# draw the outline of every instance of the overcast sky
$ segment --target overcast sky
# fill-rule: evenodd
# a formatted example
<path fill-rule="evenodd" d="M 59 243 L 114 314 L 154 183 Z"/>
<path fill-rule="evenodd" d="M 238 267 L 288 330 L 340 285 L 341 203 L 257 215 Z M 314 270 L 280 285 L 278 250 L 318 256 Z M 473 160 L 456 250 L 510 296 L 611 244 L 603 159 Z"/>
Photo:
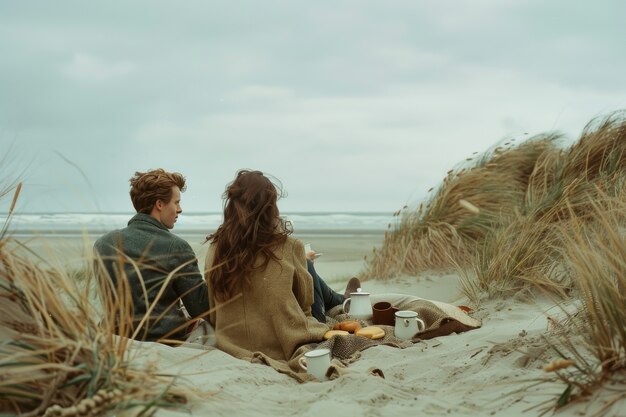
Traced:
<path fill-rule="evenodd" d="M 289 196 L 280 203 L 281 211 L 394 211 L 423 197 L 428 189 L 439 184 L 450 167 L 506 138 L 520 138 L 557 130 L 575 140 L 589 119 L 626 107 L 625 1 L 621 0 L 571 1 L 472 0 L 468 1 L 192 1 L 0 1 L 0 156 L 4 181 L 21 174 L 25 185 L 18 207 L 21 212 L 132 211 L 127 184 L 134 171 L 160 167 L 185 174 L 189 185 L 181 203 L 186 211 L 221 211 L 223 190 L 239 168 L 257 168 L 280 179 Z M 0 203 L 0 211 L 7 211 L 8 199 Z"/>

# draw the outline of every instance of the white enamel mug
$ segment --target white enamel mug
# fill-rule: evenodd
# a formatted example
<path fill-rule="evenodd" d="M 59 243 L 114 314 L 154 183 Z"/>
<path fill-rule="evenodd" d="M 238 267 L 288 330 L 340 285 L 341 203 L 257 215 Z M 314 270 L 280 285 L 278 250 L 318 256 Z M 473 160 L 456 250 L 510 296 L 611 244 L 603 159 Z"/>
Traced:
<path fill-rule="evenodd" d="M 317 349 L 305 353 L 304 356 L 299 358 L 299 366 L 320 381 L 327 381 L 326 373 L 330 365 L 330 349 Z"/>
<path fill-rule="evenodd" d="M 418 313 L 414 311 L 401 310 L 395 313 L 395 336 L 401 339 L 410 340 L 417 332 L 425 330 L 425 325 L 424 321 L 418 318 Z"/>

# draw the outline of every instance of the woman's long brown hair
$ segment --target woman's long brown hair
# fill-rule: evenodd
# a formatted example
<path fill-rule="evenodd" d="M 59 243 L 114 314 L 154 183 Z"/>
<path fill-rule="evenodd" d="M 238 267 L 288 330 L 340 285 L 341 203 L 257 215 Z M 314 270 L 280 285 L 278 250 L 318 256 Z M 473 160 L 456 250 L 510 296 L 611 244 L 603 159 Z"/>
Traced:
<path fill-rule="evenodd" d="M 207 273 L 216 299 L 220 301 L 226 301 L 234 296 L 249 282 L 252 272 L 256 269 L 265 268 L 271 259 L 277 260 L 274 249 L 284 243 L 292 230 L 280 216 L 277 204 L 279 194 L 275 185 L 261 171 L 239 170 L 235 179 L 227 188 L 224 194 L 224 217 L 223 222 L 216 231 L 206 239 L 214 243 L 215 249 L 213 264 Z"/>

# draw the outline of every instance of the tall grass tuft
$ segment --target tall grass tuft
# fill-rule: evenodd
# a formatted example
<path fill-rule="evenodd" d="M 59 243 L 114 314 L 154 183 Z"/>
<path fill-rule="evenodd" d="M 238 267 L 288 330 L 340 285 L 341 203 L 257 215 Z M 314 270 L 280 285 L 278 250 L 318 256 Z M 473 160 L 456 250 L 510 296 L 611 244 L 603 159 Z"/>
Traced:
<path fill-rule="evenodd" d="M 559 136 L 550 134 L 534 137 L 516 146 L 509 143 L 495 148 L 476 158 L 474 166 L 450 171 L 432 198 L 416 210 L 405 209 L 397 213 L 401 220 L 386 233 L 382 248 L 373 253 L 363 277 L 387 278 L 400 274 L 415 274 L 427 269 L 449 269 L 455 264 L 468 265 L 476 252 L 477 245 L 484 241 L 486 236 L 494 230 L 503 227 L 524 202 L 528 186 L 542 156 L 548 152 L 554 152 Z"/>
<path fill-rule="evenodd" d="M 482 243 L 478 246 L 470 265 L 459 269 L 464 270 L 461 290 L 476 303 L 476 292 L 478 291 L 491 297 L 525 291 L 528 287 L 539 287 L 550 292 L 565 295 L 571 285 L 566 276 L 559 273 L 559 239 L 552 223 L 543 218 L 531 221 L 528 216 L 517 215 L 507 224 L 490 232 Z"/>
<path fill-rule="evenodd" d="M 593 181 L 602 177 L 609 178 L 616 174 L 622 174 L 626 161 L 626 124 L 624 120 L 626 112 L 622 111 L 613 113 L 608 116 L 594 119 L 585 127 L 578 142 L 569 149 L 565 157 L 563 169 L 561 176 L 564 182 L 569 183 L 577 179 L 581 179 L 585 181 Z"/>
<path fill-rule="evenodd" d="M 0 239 L 0 345 L 0 413 L 18 414 L 23 416 L 88 415 L 94 416 L 136 407 L 148 412 L 159 406 L 176 406 L 185 401 L 186 395 L 172 385 L 173 378 L 156 374 L 154 369 L 133 367 L 131 340 L 113 335 L 112 323 L 108 320 L 99 321 L 98 308 L 95 304 L 93 274 L 89 273 L 84 281 L 75 281 L 70 272 L 33 260 L 33 254 L 5 234 Z M 112 292 L 101 294 L 105 309 L 116 309 L 128 318 L 129 306 L 119 302 Z M 91 260 L 86 260 L 85 270 L 91 271 Z"/>
<path fill-rule="evenodd" d="M 625 200 L 603 194 L 599 201 L 595 195 L 589 203 L 595 220 L 590 224 L 571 216 L 572 227 L 562 228 L 563 244 L 563 258 L 573 282 L 577 297 L 580 301 L 579 308 L 574 311 L 563 306 L 566 318 L 550 342 L 561 357 L 560 363 L 568 366 L 545 367 L 551 374 L 546 380 L 560 380 L 566 385 L 556 407 L 562 406 L 573 400 L 589 396 L 599 387 L 612 383 L 626 384 L 626 238 L 624 227 Z M 613 400 L 607 400 L 608 405 L 626 397 L 624 390 L 618 390 Z"/>
<path fill-rule="evenodd" d="M 475 283 L 465 278 L 463 291 L 475 298 L 477 288 L 491 296 L 532 287 L 539 287 L 550 290 L 553 294 L 566 295 L 572 288 L 572 280 L 563 266 L 562 230 L 583 228 L 595 222 L 598 214 L 598 207 L 603 207 L 612 199 L 623 200 L 626 196 L 626 164 L 625 154 L 626 146 L 626 123 L 613 114 L 597 122 L 592 122 L 585 130 L 580 141 L 566 151 L 551 150 L 540 157 L 529 182 L 524 203 L 510 219 L 502 222 L 504 226 L 490 231 L 478 246 L 469 267 L 475 278 Z M 622 222 L 626 220 L 626 212 L 622 212 Z M 600 126 L 595 130 L 590 130 L 590 126 Z"/>
<path fill-rule="evenodd" d="M 514 147 L 510 142 L 494 148 L 476 159 L 473 166 L 450 171 L 432 198 L 414 211 L 406 208 L 398 212 L 399 221 L 386 232 L 382 247 L 374 251 L 362 274 L 363 278 L 387 278 L 402 274 L 417 274 L 427 269 L 460 270 L 464 274 L 463 289 L 474 298 L 482 291 L 489 296 L 537 285 L 563 295 L 571 289 L 571 280 L 563 274 L 558 229 L 567 226 L 572 218 L 589 223 L 594 217 L 591 202 L 602 193 L 608 196 L 625 196 L 626 176 L 626 121 L 624 112 L 615 112 L 605 117 L 592 120 L 584 129 L 580 139 L 567 149 L 561 148 L 561 136 L 554 134 L 538 135 Z"/>

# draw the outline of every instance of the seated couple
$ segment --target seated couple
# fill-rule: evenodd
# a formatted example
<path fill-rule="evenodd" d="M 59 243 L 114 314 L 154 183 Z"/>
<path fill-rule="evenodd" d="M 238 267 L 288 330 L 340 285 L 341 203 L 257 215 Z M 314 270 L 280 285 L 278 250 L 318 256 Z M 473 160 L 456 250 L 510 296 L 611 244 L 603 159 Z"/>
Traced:
<path fill-rule="evenodd" d="M 199 270 L 195 254 L 188 243 L 171 232 L 181 211 L 181 192 L 185 191 L 185 178 L 180 174 L 158 169 L 143 173 L 137 172 L 130 182 L 130 196 L 137 214 L 131 218 L 126 228 L 109 232 L 95 242 L 96 265 L 102 292 L 108 292 L 116 300 L 128 300 L 133 309 L 125 317 L 116 306 L 109 311 L 117 333 L 139 340 L 161 342 L 172 345 L 182 344 L 190 334 L 192 319 L 207 319 L 215 330 L 217 347 L 239 357 L 246 351 L 261 351 L 277 359 L 288 357 L 300 344 L 321 340 L 328 328 L 325 324 L 325 311 L 343 302 L 345 297 L 329 288 L 316 272 L 312 260 L 314 251 L 305 255 L 303 243 L 290 236 L 291 231 L 280 217 L 276 203 L 279 196 L 277 187 L 259 171 L 240 171 L 225 192 L 224 223 L 206 240 L 211 243 L 206 261 L 205 280 Z M 354 291 L 361 284 L 353 277 L 346 292 Z"/>
<path fill-rule="evenodd" d="M 102 291 L 111 295 L 116 302 L 109 304 L 108 319 L 117 333 L 137 340 L 154 341 L 175 345 L 185 343 L 193 329 L 190 323 L 198 323 L 198 330 L 209 330 L 207 320 L 215 333 L 216 347 L 238 358 L 250 359 L 259 352 L 274 361 L 292 362 L 301 347 L 322 342 L 325 334 L 330 328 L 325 322 L 325 311 L 343 303 L 345 296 L 330 289 L 315 271 L 312 260 L 314 253 L 305 254 L 303 243 L 290 236 L 291 230 L 279 214 L 277 202 L 280 195 L 276 186 L 262 172 L 241 170 L 227 187 L 224 196 L 223 222 L 207 240 L 210 244 L 206 258 L 204 279 L 200 272 L 195 254 L 188 243 L 170 232 L 181 212 L 180 195 L 186 189 L 183 175 L 158 170 L 135 174 L 131 181 L 130 196 L 137 213 L 124 229 L 113 231 L 98 239 L 94 245 L 97 271 Z M 411 302 L 426 301 L 411 296 L 395 294 L 380 294 L 378 298 L 419 311 Z M 461 310 L 448 313 L 426 314 L 424 319 L 440 329 L 449 317 L 455 317 Z M 354 277 L 348 284 L 346 295 L 361 285 Z M 449 327 L 444 334 L 480 326 L 471 321 L 468 328 Z M 119 305 L 131 305 L 131 314 L 121 314 Z"/>

